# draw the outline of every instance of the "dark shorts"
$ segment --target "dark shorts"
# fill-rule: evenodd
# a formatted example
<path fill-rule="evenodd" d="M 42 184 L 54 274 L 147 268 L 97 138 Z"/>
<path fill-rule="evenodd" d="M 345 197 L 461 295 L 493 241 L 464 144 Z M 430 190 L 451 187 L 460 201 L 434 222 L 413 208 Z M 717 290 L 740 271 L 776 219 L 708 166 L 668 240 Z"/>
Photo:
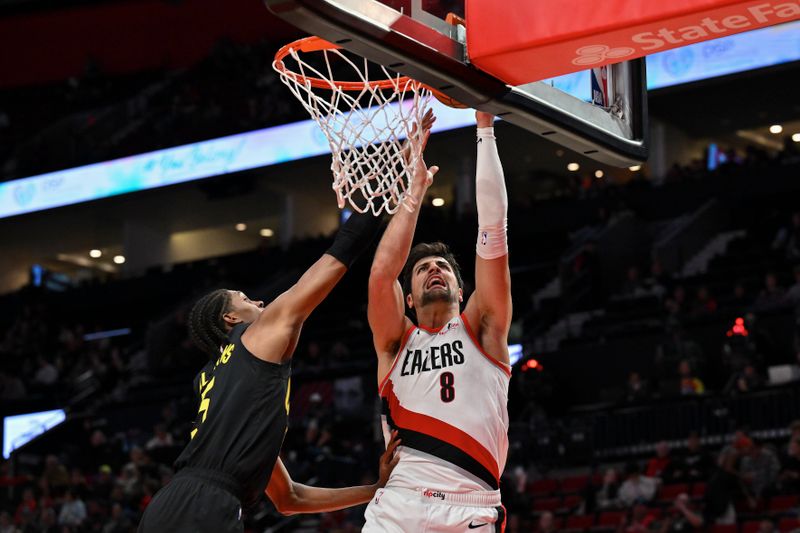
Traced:
<path fill-rule="evenodd" d="M 139 525 L 138 533 L 243 533 L 241 504 L 240 500 L 222 483 L 212 477 L 194 475 L 180 471 L 170 483 L 156 494 L 148 506 Z"/>

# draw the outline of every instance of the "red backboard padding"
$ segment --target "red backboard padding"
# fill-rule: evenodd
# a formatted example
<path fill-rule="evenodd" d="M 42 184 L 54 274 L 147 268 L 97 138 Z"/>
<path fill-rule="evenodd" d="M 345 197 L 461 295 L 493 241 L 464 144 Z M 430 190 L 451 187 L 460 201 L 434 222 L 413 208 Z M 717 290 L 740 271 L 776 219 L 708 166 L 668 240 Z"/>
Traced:
<path fill-rule="evenodd" d="M 470 61 L 479 68 L 512 85 L 519 85 L 559 75 L 627 60 L 694 43 L 800 19 L 800 3 L 783 0 L 671 0 L 667 2 L 634 0 L 560 0 L 556 1 L 524 0 L 505 2 L 494 0 L 466 0 L 467 51 Z"/>

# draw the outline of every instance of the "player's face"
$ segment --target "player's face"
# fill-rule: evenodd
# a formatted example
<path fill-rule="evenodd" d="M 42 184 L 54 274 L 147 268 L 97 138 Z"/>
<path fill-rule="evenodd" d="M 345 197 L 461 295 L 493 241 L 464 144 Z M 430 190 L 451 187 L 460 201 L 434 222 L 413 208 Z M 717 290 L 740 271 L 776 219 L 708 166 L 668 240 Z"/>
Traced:
<path fill-rule="evenodd" d="M 420 259 L 414 266 L 411 285 L 412 305 L 424 306 L 430 303 L 437 302 L 455 303 L 461 301 L 462 291 L 458 285 L 458 281 L 451 266 L 444 258 L 437 256 L 430 256 Z"/>
<path fill-rule="evenodd" d="M 234 324 L 242 322 L 247 323 L 251 323 L 255 321 L 263 310 L 264 306 L 264 302 L 251 300 L 242 291 L 230 291 L 231 294 L 230 309 L 225 315 L 227 321 Z"/>

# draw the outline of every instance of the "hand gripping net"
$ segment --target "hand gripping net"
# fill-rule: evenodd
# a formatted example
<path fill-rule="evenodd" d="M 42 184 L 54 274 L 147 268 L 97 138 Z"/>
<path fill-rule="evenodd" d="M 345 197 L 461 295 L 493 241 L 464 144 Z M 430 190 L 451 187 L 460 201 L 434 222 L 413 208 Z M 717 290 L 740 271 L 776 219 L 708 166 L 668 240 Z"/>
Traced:
<path fill-rule="evenodd" d="M 340 209 L 348 202 L 355 211 L 362 213 L 370 211 L 377 217 L 383 211 L 392 214 L 402 205 L 410 206 L 404 199 L 414 177 L 414 169 L 422 155 L 422 132 L 418 126 L 428 108 L 431 94 L 427 88 L 410 78 L 391 72 L 382 66 L 350 59 L 335 45 L 316 37 L 309 37 L 284 46 L 276 54 L 273 66 L 283 81 L 319 125 L 329 144 L 332 155 L 333 187 Z M 324 66 L 313 67 L 300 53 L 322 52 Z M 343 73 L 357 81 L 336 81 Z M 383 78 L 370 81 L 370 69 Z M 294 63 L 290 70 L 284 61 L 290 58 Z"/>

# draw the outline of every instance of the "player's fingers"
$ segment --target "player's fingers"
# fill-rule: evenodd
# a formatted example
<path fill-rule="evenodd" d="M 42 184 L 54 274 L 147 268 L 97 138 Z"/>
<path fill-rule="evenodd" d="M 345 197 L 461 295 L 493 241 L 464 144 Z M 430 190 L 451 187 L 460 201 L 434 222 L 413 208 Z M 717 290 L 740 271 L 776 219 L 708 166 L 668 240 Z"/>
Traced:
<path fill-rule="evenodd" d="M 428 128 L 427 127 L 423 135 L 422 143 L 423 151 L 427 143 L 430 136 L 430 129 Z"/>
<path fill-rule="evenodd" d="M 401 443 L 401 439 L 398 438 L 396 434 L 395 434 L 387 447 L 386 451 L 385 453 L 391 456 L 394 452 L 397 447 Z"/>
<path fill-rule="evenodd" d="M 429 168 L 428 171 L 430 178 L 432 179 L 439 170 L 439 167 L 435 165 Z"/>

